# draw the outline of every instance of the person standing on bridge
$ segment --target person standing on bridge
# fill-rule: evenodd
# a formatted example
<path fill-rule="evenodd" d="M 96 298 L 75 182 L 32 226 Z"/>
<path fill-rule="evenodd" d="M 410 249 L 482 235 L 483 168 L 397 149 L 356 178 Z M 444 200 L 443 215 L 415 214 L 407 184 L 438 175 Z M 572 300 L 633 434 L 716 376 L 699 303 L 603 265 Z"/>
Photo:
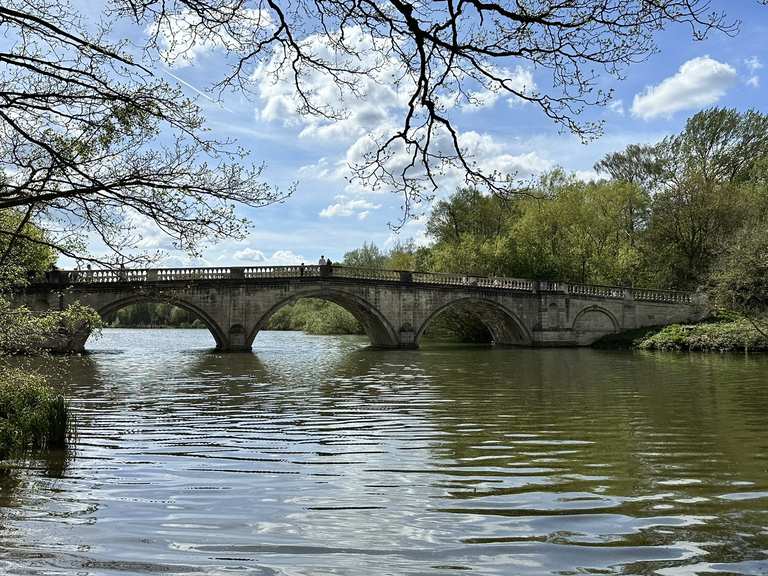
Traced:
<path fill-rule="evenodd" d="M 319 260 L 319 265 L 321 266 L 325 266 L 326 264 L 326 260 L 324 256 L 325 255 L 321 255 L 320 259 Z"/>

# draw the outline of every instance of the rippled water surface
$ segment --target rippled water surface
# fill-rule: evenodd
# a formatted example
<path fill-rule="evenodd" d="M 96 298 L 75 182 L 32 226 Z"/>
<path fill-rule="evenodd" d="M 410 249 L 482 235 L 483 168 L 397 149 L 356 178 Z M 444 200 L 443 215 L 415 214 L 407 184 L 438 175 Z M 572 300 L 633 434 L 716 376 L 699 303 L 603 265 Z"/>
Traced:
<path fill-rule="evenodd" d="M 107 330 L 88 356 L 54 359 L 44 368 L 62 382 L 74 400 L 80 422 L 75 456 L 35 462 L 0 481 L 0 574 L 420 575 L 477 574 L 768 574 L 768 359 L 757 357 L 617 353 L 588 350 L 548 350 L 436 347 L 404 352 L 372 351 L 363 339 L 266 332 L 258 337 L 254 354 L 215 354 L 207 332 L 192 330 Z"/>

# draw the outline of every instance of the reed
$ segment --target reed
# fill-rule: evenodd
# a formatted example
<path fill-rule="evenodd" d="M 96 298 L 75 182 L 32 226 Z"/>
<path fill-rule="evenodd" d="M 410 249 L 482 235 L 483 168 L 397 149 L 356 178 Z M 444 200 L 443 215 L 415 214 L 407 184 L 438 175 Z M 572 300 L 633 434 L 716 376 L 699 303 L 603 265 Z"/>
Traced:
<path fill-rule="evenodd" d="M 11 369 L 1 369 L 0 374 L 0 459 L 9 457 L 32 450 L 51 449 L 64 449 L 74 434 L 75 426 L 69 401 L 58 391 L 38 375 Z"/>

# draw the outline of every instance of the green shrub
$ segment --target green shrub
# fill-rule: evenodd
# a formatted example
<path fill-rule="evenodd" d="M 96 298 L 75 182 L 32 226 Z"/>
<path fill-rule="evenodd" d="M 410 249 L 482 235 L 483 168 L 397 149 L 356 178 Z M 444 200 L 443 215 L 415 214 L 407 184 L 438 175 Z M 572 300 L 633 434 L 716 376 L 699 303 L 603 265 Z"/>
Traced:
<path fill-rule="evenodd" d="M 0 458 L 6 458 L 12 455 L 35 449 L 51 449 L 64 448 L 74 429 L 74 424 L 69 403 L 62 395 L 37 375 L 9 368 L 0 368 Z"/>
<path fill-rule="evenodd" d="M 58 348 L 61 341 L 79 334 L 88 334 L 103 327 L 101 319 L 96 311 L 79 303 L 72 304 L 62 311 L 52 311 L 44 313 L 36 313 L 24 307 L 13 308 L 5 298 L 0 297 L 0 326 L 4 327 L 0 333 L 0 354 L 35 354 L 47 349 Z"/>
<path fill-rule="evenodd" d="M 681 351 L 727 352 L 736 351 L 768 351 L 768 339 L 745 320 L 732 321 L 708 322 L 690 325 L 684 325 L 676 324 L 668 326 L 649 336 L 639 341 L 637 348 L 648 350 Z"/>

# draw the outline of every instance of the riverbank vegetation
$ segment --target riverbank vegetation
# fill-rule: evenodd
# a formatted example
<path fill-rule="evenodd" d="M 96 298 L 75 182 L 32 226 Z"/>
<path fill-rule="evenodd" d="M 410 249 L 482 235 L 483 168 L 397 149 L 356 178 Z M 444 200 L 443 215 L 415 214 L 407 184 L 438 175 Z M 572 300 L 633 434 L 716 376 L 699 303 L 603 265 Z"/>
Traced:
<path fill-rule="evenodd" d="M 0 460 L 20 455 L 29 450 L 64 447 L 74 428 L 69 402 L 53 383 L 47 381 L 40 375 L 20 367 L 16 357 L 20 355 L 44 354 L 51 349 L 68 350 L 69 339 L 98 329 L 102 323 L 94 310 L 76 303 L 60 311 L 53 311 L 40 314 L 23 307 L 13 307 L 7 291 L 19 288 L 48 269 L 55 260 L 55 251 L 44 245 L 45 235 L 43 231 L 25 220 L 21 212 L 0 209 L 0 230 L 15 231 L 16 235 L 0 235 L 0 259 L 2 274 L 0 278 L 0 383 Z M 26 238 L 35 238 L 34 243 Z"/>
<path fill-rule="evenodd" d="M 595 343 L 594 347 L 603 349 L 626 350 L 638 350 L 688 352 L 768 352 L 768 338 L 748 320 L 742 317 L 714 317 L 698 324 L 675 324 L 664 326 L 643 328 L 606 336 Z"/>
<path fill-rule="evenodd" d="M 0 460 L 25 453 L 30 450 L 65 448 L 74 426 L 69 401 L 58 391 L 40 376 L 22 370 L 0 367 Z"/>

